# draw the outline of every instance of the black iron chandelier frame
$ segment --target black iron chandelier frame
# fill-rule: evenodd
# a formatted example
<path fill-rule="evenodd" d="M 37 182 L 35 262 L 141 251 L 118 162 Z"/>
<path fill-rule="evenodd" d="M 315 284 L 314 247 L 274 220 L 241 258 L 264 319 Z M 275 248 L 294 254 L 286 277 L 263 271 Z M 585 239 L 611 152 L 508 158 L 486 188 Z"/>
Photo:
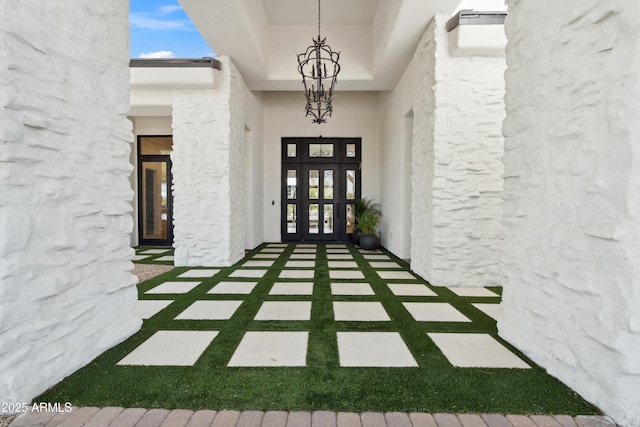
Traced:
<path fill-rule="evenodd" d="M 337 80 L 337 76 L 340 70 L 339 59 L 340 53 L 332 51 L 331 47 L 326 42 L 326 38 L 321 38 L 320 25 L 321 12 L 320 7 L 320 0 L 318 0 L 318 37 L 313 39 L 313 45 L 309 46 L 305 52 L 297 55 L 298 63 L 298 71 L 302 75 L 306 101 L 305 111 L 307 116 L 312 116 L 312 122 L 320 124 L 326 122 L 327 117 L 331 117 L 333 109 L 332 103 L 333 99 L 333 94 Z"/>

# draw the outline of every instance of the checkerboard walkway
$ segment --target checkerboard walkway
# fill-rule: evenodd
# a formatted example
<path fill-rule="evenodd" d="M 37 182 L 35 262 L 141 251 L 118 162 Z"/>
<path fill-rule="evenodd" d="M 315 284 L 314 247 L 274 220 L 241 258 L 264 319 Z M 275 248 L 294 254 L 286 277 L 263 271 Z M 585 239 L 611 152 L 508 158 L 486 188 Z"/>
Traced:
<path fill-rule="evenodd" d="M 346 244 L 272 244 L 263 244 L 232 267 L 179 267 L 139 284 L 136 313 L 145 321 L 140 332 L 93 361 L 105 378 L 85 378 L 79 372 L 67 391 L 64 380 L 56 391 L 57 401 L 76 385 L 94 381 L 86 391 L 109 389 L 109 397 L 93 397 L 90 404 L 99 404 L 105 398 L 104 407 L 75 407 L 69 412 L 31 412 L 15 418 L 10 426 L 207 426 L 325 426 L 570 427 L 615 426 L 609 418 L 601 416 L 467 414 L 410 412 L 412 408 L 425 408 L 424 400 L 439 390 L 430 388 L 434 377 L 445 378 L 440 387 L 458 383 L 464 400 L 469 392 L 475 401 L 494 400 L 494 389 L 481 382 L 490 377 L 513 374 L 522 379 L 546 374 L 497 336 L 496 320 L 500 315 L 501 288 L 466 287 L 450 288 L 434 287 L 413 273 L 405 262 L 384 251 L 367 252 Z M 163 397 L 177 391 L 164 386 L 167 373 L 186 396 L 177 406 L 209 408 L 205 410 L 126 408 L 111 405 L 126 401 L 112 398 L 133 387 L 138 404 L 163 405 Z M 165 248 L 138 248 L 135 263 L 173 265 L 173 250 Z M 317 393 L 329 401 L 329 410 L 295 411 L 296 406 L 315 409 L 305 398 L 314 398 Z M 545 400 L 547 388 L 526 396 L 525 409 L 532 399 Z M 341 412 L 337 409 L 364 411 L 374 408 L 380 410 L 395 408 L 409 412 Z M 455 397 L 431 410 L 457 408 Z M 339 379 L 328 396 L 321 395 L 334 375 Z M 224 408 L 251 408 L 284 410 L 253 411 L 218 410 Z M 467 386 L 467 380 L 481 376 L 480 384 Z M 268 390 L 289 396 L 295 405 Z M 576 396 L 567 388 L 566 399 Z"/>
<path fill-rule="evenodd" d="M 176 325 L 183 320 L 218 321 L 219 329 L 159 330 L 119 362 L 120 365 L 167 366 L 187 366 L 196 363 L 207 348 L 217 346 L 216 337 L 227 321 L 239 312 L 251 310 L 244 300 L 253 293 L 260 293 L 262 301 L 257 311 L 248 315 L 254 320 L 228 359 L 227 367 L 296 367 L 313 365 L 314 361 L 307 356 L 312 341 L 328 338 L 310 334 L 309 324 L 330 316 L 335 323 L 336 333 L 331 342 L 318 342 L 319 345 L 337 346 L 337 363 L 342 367 L 418 367 L 419 363 L 413 355 L 417 352 L 400 328 L 391 326 L 413 321 L 424 325 L 424 340 L 431 340 L 452 365 L 458 367 L 528 369 L 529 365 L 490 334 L 468 327 L 474 321 L 449 302 L 442 302 L 441 293 L 450 301 L 453 294 L 466 309 L 476 311 L 475 318 L 489 317 L 496 319 L 500 313 L 500 290 L 483 288 L 433 288 L 415 275 L 400 261 L 381 251 L 359 251 L 353 246 L 342 244 L 268 244 L 247 258 L 235 269 L 225 275 L 220 268 L 191 268 L 147 290 L 142 294 L 136 310 L 141 317 L 149 318 L 168 307 L 176 296 L 200 289 L 198 298 L 174 317 Z M 172 260 L 171 255 L 161 249 L 146 249 L 136 254 L 136 259 L 160 262 Z M 324 262 L 329 269 L 329 286 L 317 276 L 316 268 Z M 275 280 L 264 279 L 270 270 L 276 274 Z M 405 317 L 398 319 L 398 307 Z M 442 332 L 442 323 L 447 325 L 446 332 Z M 315 307 L 329 308 L 323 312 Z"/>

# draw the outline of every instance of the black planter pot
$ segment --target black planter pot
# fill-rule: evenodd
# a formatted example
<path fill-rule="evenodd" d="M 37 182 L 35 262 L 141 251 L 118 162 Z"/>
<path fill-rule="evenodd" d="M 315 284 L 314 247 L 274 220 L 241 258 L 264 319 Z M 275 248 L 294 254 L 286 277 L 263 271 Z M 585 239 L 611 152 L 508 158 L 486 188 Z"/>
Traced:
<path fill-rule="evenodd" d="M 374 235 L 364 235 L 360 236 L 360 246 L 362 249 L 369 250 L 374 250 L 379 248 L 380 242 L 378 236 Z"/>

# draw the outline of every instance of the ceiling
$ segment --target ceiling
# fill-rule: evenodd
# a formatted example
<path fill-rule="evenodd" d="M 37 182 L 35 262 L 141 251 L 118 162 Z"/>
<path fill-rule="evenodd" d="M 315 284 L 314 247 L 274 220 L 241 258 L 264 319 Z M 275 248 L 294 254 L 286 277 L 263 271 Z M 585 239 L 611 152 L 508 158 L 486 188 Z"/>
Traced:
<path fill-rule="evenodd" d="M 300 91 L 301 78 L 297 71 L 297 54 L 304 52 L 318 32 L 318 2 L 314 0 L 178 0 L 208 44 L 219 56 L 227 55 L 240 70 L 250 91 Z M 341 69 L 336 90 L 389 90 L 393 89 L 412 57 L 418 42 L 435 13 L 454 13 L 461 0 L 321 0 L 321 34 L 331 48 L 339 52 Z"/>

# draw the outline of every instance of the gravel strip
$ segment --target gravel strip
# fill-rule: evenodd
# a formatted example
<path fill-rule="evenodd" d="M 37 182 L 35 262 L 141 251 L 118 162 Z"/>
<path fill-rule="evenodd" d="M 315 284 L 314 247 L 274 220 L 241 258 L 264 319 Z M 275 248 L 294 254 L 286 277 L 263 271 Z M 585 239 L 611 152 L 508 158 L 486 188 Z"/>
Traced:
<path fill-rule="evenodd" d="M 134 264 L 133 274 L 139 278 L 139 282 L 143 282 L 173 269 L 173 267 L 167 265 L 145 264 Z"/>

